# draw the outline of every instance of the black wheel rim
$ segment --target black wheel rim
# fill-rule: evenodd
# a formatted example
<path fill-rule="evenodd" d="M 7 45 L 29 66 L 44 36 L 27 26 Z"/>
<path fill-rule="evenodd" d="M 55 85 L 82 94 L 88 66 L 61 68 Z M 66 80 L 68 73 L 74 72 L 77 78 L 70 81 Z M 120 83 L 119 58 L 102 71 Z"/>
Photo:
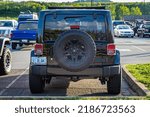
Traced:
<path fill-rule="evenodd" d="M 80 64 L 85 59 L 86 55 L 86 50 L 87 52 L 85 44 L 81 41 L 76 39 L 77 40 L 67 40 L 65 44 L 64 45 L 64 49 L 63 47 L 64 52 L 64 56 L 66 60 L 67 61 L 73 64 Z"/>
<path fill-rule="evenodd" d="M 10 53 L 7 53 L 5 60 L 5 68 L 9 69 L 11 65 L 11 57 Z"/>

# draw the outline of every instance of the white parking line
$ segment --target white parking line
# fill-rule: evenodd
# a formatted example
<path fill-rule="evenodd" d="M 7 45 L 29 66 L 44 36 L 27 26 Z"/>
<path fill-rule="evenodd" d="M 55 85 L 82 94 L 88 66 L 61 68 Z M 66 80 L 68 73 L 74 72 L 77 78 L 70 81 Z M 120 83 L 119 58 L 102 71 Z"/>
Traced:
<path fill-rule="evenodd" d="M 128 52 L 132 50 L 129 49 L 117 49 L 121 52 Z"/>
<path fill-rule="evenodd" d="M 136 46 L 131 46 L 143 52 L 145 52 L 147 51 L 141 48 Z"/>
<path fill-rule="evenodd" d="M 26 68 L 24 72 L 23 72 L 17 77 L 9 84 L 5 87 L 5 90 L 4 88 L 1 92 L 0 90 L 0 95 L 1 95 L 9 88 L 20 78 L 22 77 L 20 76 L 23 76 L 29 68 Z"/>

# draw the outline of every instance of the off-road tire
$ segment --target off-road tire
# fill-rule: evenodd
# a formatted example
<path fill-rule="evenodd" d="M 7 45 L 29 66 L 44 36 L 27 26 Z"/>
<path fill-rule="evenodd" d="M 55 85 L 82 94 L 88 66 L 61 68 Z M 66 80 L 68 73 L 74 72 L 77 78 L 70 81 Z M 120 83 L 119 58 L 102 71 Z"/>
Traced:
<path fill-rule="evenodd" d="M 45 82 L 42 78 L 42 77 L 37 75 L 33 75 L 32 72 L 29 71 L 29 85 L 31 93 L 35 94 L 38 93 L 43 93 L 44 91 L 45 86 Z"/>
<path fill-rule="evenodd" d="M 107 88 L 108 94 L 119 94 L 121 90 L 121 82 L 122 76 L 122 72 L 119 73 L 121 74 L 115 75 L 109 78 L 109 81 L 107 81 Z"/>
<path fill-rule="evenodd" d="M 1 75 L 5 75 L 9 74 L 9 73 L 11 70 L 11 60 L 12 58 L 11 53 L 9 48 L 4 48 L 3 53 L 0 60 L 0 65 L 1 69 L 0 67 L 0 73 Z"/>
<path fill-rule="evenodd" d="M 91 36 L 87 33 L 79 30 L 70 30 L 61 34 L 55 42 L 53 49 L 54 57 L 56 61 L 60 66 L 68 71 L 74 72 L 78 72 L 83 70 L 89 67 L 90 64 L 92 64 L 96 55 L 96 45 L 94 41 Z"/>

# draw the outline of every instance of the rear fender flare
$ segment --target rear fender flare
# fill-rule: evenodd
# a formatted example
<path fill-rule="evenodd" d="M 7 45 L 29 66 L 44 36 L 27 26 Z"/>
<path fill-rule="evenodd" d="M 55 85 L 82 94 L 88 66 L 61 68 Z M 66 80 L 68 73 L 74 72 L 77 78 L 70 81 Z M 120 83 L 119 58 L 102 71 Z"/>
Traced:
<path fill-rule="evenodd" d="M 35 50 L 31 50 L 30 57 L 30 67 L 32 63 L 32 57 L 34 57 L 35 56 L 34 51 Z"/>
<path fill-rule="evenodd" d="M 118 50 L 116 50 L 116 53 L 114 62 L 116 65 L 120 65 L 120 51 Z"/>
<path fill-rule="evenodd" d="M 10 39 L 8 38 L 0 38 L 0 57 L 3 53 L 4 46 L 5 48 L 8 44 L 10 47 Z"/>

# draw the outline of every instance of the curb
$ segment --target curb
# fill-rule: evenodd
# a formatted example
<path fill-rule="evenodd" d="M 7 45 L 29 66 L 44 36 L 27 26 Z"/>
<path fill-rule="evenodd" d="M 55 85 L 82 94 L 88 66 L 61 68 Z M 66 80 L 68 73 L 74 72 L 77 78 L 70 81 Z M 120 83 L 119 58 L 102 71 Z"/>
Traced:
<path fill-rule="evenodd" d="M 136 78 L 132 76 L 130 72 L 127 70 L 125 66 L 123 66 L 122 71 L 122 75 L 123 77 L 127 82 L 133 91 L 134 91 L 140 96 L 150 96 L 150 91 L 144 86 L 145 85 L 136 80 Z"/>

